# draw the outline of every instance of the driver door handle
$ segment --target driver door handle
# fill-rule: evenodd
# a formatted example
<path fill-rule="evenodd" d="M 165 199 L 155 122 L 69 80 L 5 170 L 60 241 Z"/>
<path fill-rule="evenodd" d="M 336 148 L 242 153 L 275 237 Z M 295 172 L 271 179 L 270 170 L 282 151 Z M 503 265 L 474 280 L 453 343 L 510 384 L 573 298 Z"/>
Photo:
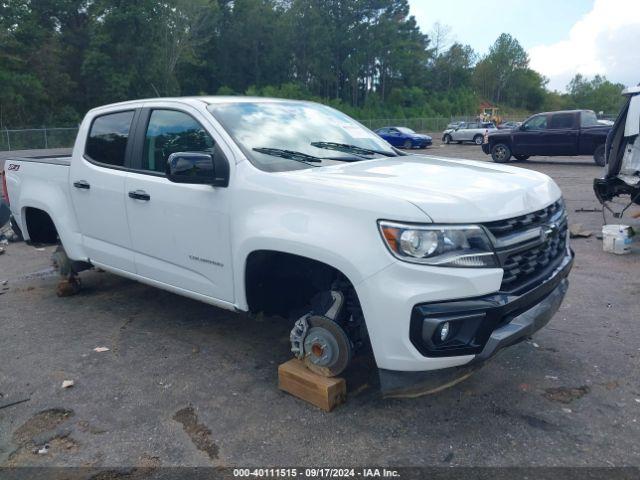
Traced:
<path fill-rule="evenodd" d="M 143 190 L 134 190 L 136 191 L 132 191 L 128 192 L 128 196 L 133 199 L 147 201 L 149 201 L 151 197 Z"/>
<path fill-rule="evenodd" d="M 75 188 L 84 189 L 90 189 L 90 185 L 87 181 L 83 180 L 78 180 L 80 181 L 75 181 L 73 184 Z"/>

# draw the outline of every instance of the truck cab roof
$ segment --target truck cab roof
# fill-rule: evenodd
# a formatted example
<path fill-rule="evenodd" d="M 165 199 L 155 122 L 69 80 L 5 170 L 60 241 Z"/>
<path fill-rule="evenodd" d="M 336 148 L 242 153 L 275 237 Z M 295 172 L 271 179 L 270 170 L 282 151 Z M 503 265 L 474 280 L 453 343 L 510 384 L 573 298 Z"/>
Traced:
<path fill-rule="evenodd" d="M 149 102 L 156 102 L 160 101 L 164 102 L 199 103 L 203 103 L 207 105 L 221 103 L 243 103 L 260 102 L 264 103 L 291 102 L 309 102 L 304 100 L 285 99 L 266 97 L 223 95 L 225 96 L 194 96 L 172 97 L 154 97 L 113 103 L 97 107 L 91 110 L 100 110 L 111 109 L 115 107 L 124 107 L 135 106 Z"/>

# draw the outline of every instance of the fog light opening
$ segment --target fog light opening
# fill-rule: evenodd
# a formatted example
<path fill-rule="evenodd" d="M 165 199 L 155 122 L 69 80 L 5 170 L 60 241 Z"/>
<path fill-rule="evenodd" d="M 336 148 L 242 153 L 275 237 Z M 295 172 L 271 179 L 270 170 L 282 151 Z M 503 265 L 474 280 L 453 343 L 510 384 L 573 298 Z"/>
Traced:
<path fill-rule="evenodd" d="M 446 340 L 450 331 L 450 326 L 449 322 L 445 322 L 441 325 L 440 330 L 440 341 L 443 342 Z"/>

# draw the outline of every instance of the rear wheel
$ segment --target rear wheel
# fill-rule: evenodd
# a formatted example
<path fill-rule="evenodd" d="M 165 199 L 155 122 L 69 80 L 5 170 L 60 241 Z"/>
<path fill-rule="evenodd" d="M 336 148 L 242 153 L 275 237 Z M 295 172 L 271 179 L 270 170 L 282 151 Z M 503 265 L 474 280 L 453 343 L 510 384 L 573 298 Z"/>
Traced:
<path fill-rule="evenodd" d="M 446 144 L 450 144 L 452 140 L 451 136 L 448 134 L 446 134 L 443 138 L 443 142 Z"/>
<path fill-rule="evenodd" d="M 483 135 L 477 134 L 479 135 L 474 136 L 473 140 L 476 145 L 481 145 L 483 142 Z"/>
<path fill-rule="evenodd" d="M 508 145 L 501 143 L 497 143 L 499 144 L 494 145 L 492 149 L 492 159 L 497 163 L 504 163 L 508 162 L 511 157 L 511 151 Z"/>
<path fill-rule="evenodd" d="M 403 148 L 406 149 L 411 149 L 413 145 L 411 141 L 412 140 L 406 140 L 403 145 Z"/>
<path fill-rule="evenodd" d="M 514 155 L 515 158 L 520 161 L 524 161 L 531 157 L 528 155 Z"/>
<path fill-rule="evenodd" d="M 601 166 L 605 166 L 606 162 L 605 155 L 605 145 L 603 144 L 597 147 L 594 152 L 593 157 L 596 164 L 596 165 Z"/>

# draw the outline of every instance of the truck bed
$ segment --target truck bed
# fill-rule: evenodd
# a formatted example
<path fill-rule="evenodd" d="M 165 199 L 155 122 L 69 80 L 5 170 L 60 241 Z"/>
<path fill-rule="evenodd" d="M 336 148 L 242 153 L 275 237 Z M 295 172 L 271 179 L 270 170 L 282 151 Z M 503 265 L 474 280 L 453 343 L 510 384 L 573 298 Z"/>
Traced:
<path fill-rule="evenodd" d="M 71 162 L 71 157 L 72 149 L 68 148 L 60 149 L 51 149 L 29 150 L 14 151 L 0 152 L 0 170 L 3 169 L 5 162 L 13 160 L 17 161 L 43 163 L 55 164 L 58 165 L 69 166 Z"/>

